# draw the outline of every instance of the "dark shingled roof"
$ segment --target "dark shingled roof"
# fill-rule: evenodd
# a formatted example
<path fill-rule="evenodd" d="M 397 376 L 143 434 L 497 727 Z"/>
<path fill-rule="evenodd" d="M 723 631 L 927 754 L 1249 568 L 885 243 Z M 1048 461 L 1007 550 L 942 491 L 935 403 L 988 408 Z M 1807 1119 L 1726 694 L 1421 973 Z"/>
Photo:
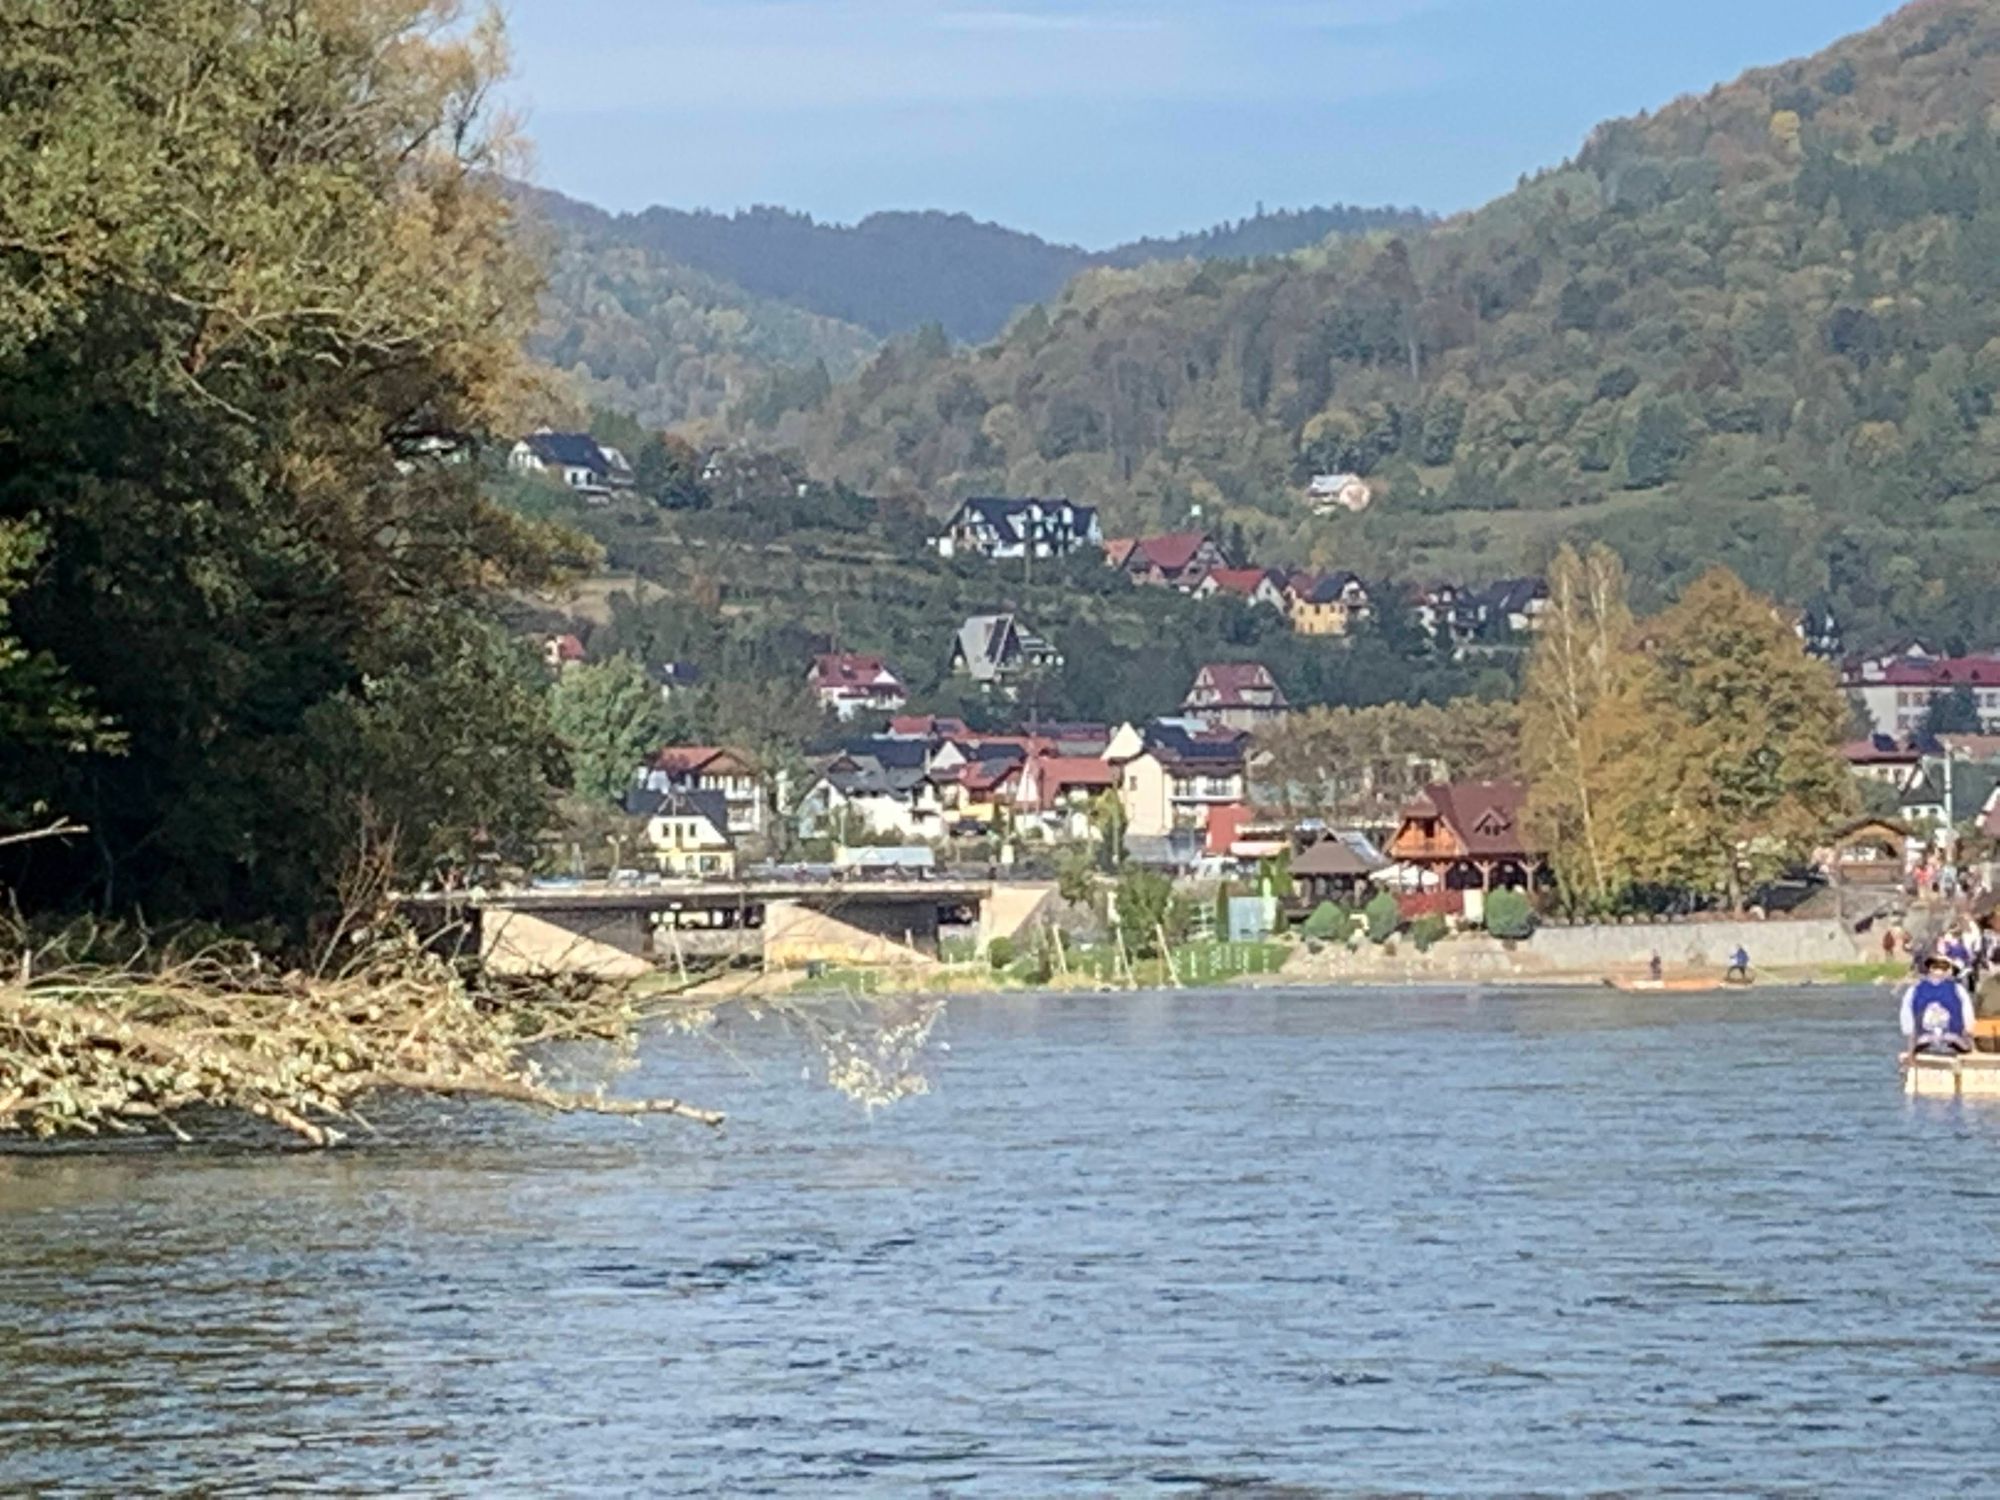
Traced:
<path fill-rule="evenodd" d="M 679 789 L 655 790 L 640 786 L 628 788 L 623 800 L 624 811 L 629 815 L 642 818 L 699 816 L 705 818 L 724 836 L 728 835 L 728 810 L 725 796 L 721 792 Z"/>
<path fill-rule="evenodd" d="M 532 452 L 545 463 L 586 469 L 595 474 L 608 474 L 609 464 L 599 444 L 587 433 L 538 432 L 524 439 Z"/>

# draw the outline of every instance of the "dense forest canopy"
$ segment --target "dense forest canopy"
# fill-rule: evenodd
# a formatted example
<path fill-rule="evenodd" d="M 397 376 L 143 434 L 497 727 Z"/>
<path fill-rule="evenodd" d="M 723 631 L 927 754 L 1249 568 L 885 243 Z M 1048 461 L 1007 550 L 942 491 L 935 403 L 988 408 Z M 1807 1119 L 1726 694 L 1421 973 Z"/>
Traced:
<path fill-rule="evenodd" d="M 566 198 L 516 186 L 511 195 L 522 210 L 530 245 L 547 270 L 540 317 L 527 346 L 534 359 L 565 373 L 564 394 L 575 403 L 619 409 L 652 426 L 717 424 L 748 406 L 748 415 L 772 417 L 857 372 L 880 345 L 879 337 L 866 329 L 752 292 L 722 277 L 695 268 L 622 231 L 614 216 Z"/>
<path fill-rule="evenodd" d="M 948 498 L 975 492 L 1062 493 L 1104 505 L 1114 531 L 1180 523 L 1197 504 L 1210 521 L 1244 526 L 1264 559 L 1348 565 L 1376 575 L 1497 574 L 1541 566 L 1565 535 L 1610 539 L 1631 560 L 1640 599 L 1649 604 L 1719 560 L 1779 598 L 1835 605 L 1852 637 L 1916 631 L 1948 642 L 2000 610 L 2000 479 L 1994 394 L 2000 383 L 2000 143 L 1987 119 L 2000 95 L 2000 2 L 1925 0 L 1827 51 L 1596 131 L 1576 159 L 1476 213 L 1426 233 L 1375 234 L 1268 261 L 1155 264 L 1132 272 L 1091 271 L 974 353 L 922 338 L 892 342 L 854 382 L 777 417 L 763 437 L 799 446 L 819 471 L 864 488 Z M 1313 517 L 1302 499 L 1306 479 L 1331 470 L 1366 475 L 1377 501 L 1364 516 Z"/>
<path fill-rule="evenodd" d="M 297 917 L 324 907 L 363 828 L 398 838 L 407 868 L 522 841 L 543 824 L 554 741 L 530 663 L 488 614 L 496 589 L 546 577 L 568 554 L 562 537 L 489 502 L 471 461 L 481 433 L 510 427 L 528 374 L 520 350 L 535 283 L 493 179 L 509 144 L 488 123 L 486 93 L 501 63 L 498 27 L 445 0 L 147 0 L 39 0 L 0 9 L 0 586 L 12 594 L 0 630 L 0 712 L 11 729 L 0 770 L 0 806 L 13 824 L 70 820 L 89 835 L 7 850 L 6 883 L 30 905 L 83 900 L 160 915 Z"/>
<path fill-rule="evenodd" d="M 1133 266 L 1160 260 L 1278 254 L 1316 243 L 1330 235 L 1421 226 L 1429 221 L 1417 210 L 1324 208 L 1266 213 L 1182 237 L 1144 240 L 1097 254 L 949 213 L 880 213 L 848 227 L 771 207 L 726 215 L 656 208 L 617 216 L 555 193 L 516 185 L 510 191 L 539 227 L 538 248 L 551 267 L 531 354 L 565 373 L 573 400 L 620 408 L 653 425 L 699 426 L 718 435 L 729 425 L 766 426 L 824 399 L 833 384 L 856 374 L 887 336 L 908 332 L 938 343 L 992 338 L 1022 307 L 1056 296 L 1071 278 L 1092 266 Z"/>

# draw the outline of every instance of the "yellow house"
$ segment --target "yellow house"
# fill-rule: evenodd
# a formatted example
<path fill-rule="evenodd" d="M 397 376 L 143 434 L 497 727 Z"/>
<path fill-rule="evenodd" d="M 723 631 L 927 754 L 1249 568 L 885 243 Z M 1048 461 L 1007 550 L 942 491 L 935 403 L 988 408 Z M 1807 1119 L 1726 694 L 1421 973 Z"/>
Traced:
<path fill-rule="evenodd" d="M 636 787 L 626 798 L 627 811 L 644 818 L 646 842 L 662 873 L 673 878 L 696 880 L 732 880 L 737 874 L 737 851 L 728 831 L 728 805 L 722 792 L 675 790 L 659 791 Z"/>
<path fill-rule="evenodd" d="M 1294 632 L 1301 635 L 1335 637 L 1346 636 L 1356 624 L 1371 613 L 1372 602 L 1365 586 L 1357 576 L 1348 571 L 1321 576 L 1297 575 L 1288 583 L 1285 593 L 1288 615 Z"/>

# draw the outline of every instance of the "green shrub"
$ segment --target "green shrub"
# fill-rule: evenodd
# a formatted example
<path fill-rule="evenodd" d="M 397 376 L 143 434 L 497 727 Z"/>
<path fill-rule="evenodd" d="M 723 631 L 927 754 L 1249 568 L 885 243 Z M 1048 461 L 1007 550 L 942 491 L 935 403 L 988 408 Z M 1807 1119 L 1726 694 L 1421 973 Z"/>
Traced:
<path fill-rule="evenodd" d="M 1401 910 L 1393 894 L 1383 891 L 1373 898 L 1364 910 L 1369 940 L 1379 944 L 1385 943 L 1395 936 L 1402 924 Z"/>
<path fill-rule="evenodd" d="M 1524 939 L 1531 936 L 1536 924 L 1534 909 L 1526 896 L 1519 891 L 1500 890 L 1489 893 L 1485 903 L 1485 926 L 1490 935 L 1507 940 Z"/>
<path fill-rule="evenodd" d="M 1435 914 L 1430 914 L 1422 917 L 1412 924 L 1409 934 L 1419 953 L 1425 953 L 1448 935 L 1449 929 L 1445 917 Z"/>
<path fill-rule="evenodd" d="M 1164 930 L 1170 942 L 1185 938 L 1189 915 L 1187 905 L 1177 897 L 1171 879 L 1155 872 L 1130 869 L 1121 877 L 1116 890 L 1116 907 L 1118 922 L 1128 951 L 1133 958 L 1156 957 L 1159 951 L 1159 934 Z"/>
<path fill-rule="evenodd" d="M 1349 925 L 1349 916 L 1341 907 L 1330 901 L 1324 901 L 1303 922 L 1301 930 L 1308 939 L 1323 941 L 1341 938 L 1346 935 Z"/>
<path fill-rule="evenodd" d="M 1012 966 L 1018 956 L 1017 947 L 1012 939 L 1005 937 L 995 937 L 989 945 L 988 957 L 991 968 L 997 973 L 1003 972 Z"/>

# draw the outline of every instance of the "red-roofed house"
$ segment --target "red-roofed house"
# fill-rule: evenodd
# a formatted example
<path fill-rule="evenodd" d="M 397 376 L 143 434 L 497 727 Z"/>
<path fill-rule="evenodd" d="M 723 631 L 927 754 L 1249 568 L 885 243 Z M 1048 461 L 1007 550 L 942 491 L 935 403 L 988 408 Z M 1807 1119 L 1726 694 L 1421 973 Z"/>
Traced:
<path fill-rule="evenodd" d="M 586 648 L 578 636 L 568 633 L 549 635 L 543 642 L 543 661 L 550 670 L 559 674 L 571 666 L 583 663 L 587 658 Z"/>
<path fill-rule="evenodd" d="M 1921 775 L 1924 751 L 1913 739 L 1878 735 L 1845 744 L 1841 753 L 1854 775 L 1861 780 L 1878 781 L 1901 790 L 1908 789 Z"/>
<path fill-rule="evenodd" d="M 1283 613 L 1287 609 L 1285 575 L 1274 570 L 1250 568 L 1219 568 L 1212 571 L 1194 592 L 1196 597 L 1209 598 L 1221 595 L 1237 598 L 1253 605 L 1268 607 Z"/>
<path fill-rule="evenodd" d="M 1948 658 L 1908 654 L 1861 663 L 1844 674 L 1843 687 L 1860 701 L 1878 733 L 1902 736 L 1923 729 L 1933 701 L 1964 687 L 1972 694 L 1987 732 L 2000 733 L 2000 655 Z"/>
<path fill-rule="evenodd" d="M 1201 667 L 1183 703 L 1183 712 L 1214 727 L 1251 731 L 1280 722 L 1291 710 L 1287 699 L 1267 667 L 1254 663 L 1215 663 Z"/>
<path fill-rule="evenodd" d="M 888 738 L 942 742 L 946 742 L 969 735 L 970 730 L 963 720 L 955 717 L 943 717 L 925 714 L 891 717 L 886 733 Z"/>
<path fill-rule="evenodd" d="M 899 675 L 879 656 L 842 652 L 816 656 L 807 681 L 822 705 L 845 722 L 863 711 L 894 712 L 907 704 L 908 688 Z"/>
<path fill-rule="evenodd" d="M 1403 810 L 1399 829 L 1387 850 L 1391 860 L 1419 871 L 1424 889 L 1455 891 L 1525 888 L 1532 893 L 1541 881 L 1545 854 L 1534 846 L 1524 827 L 1525 786 L 1515 782 L 1433 783 Z"/>
<path fill-rule="evenodd" d="M 1136 583 L 1149 586 L 1170 587 L 1189 593 L 1198 590 L 1212 571 L 1229 568 L 1230 559 L 1209 533 L 1193 531 L 1136 539 L 1119 539 L 1107 544 L 1107 563 L 1124 572 Z"/>
<path fill-rule="evenodd" d="M 768 816 L 763 781 L 754 762 L 744 754 L 724 748 L 707 746 L 675 746 L 662 749 L 641 771 L 637 779 L 639 786 L 655 792 L 680 791 L 720 793 L 728 809 L 728 831 L 732 836 L 762 835 Z"/>
<path fill-rule="evenodd" d="M 1061 755 L 1045 751 L 1029 755 L 1014 791 L 1017 817 L 1038 819 L 1053 837 L 1087 838 L 1091 831 L 1089 812 L 1091 801 L 1108 791 L 1115 791 L 1121 780 L 1119 768 L 1100 758 Z"/>

